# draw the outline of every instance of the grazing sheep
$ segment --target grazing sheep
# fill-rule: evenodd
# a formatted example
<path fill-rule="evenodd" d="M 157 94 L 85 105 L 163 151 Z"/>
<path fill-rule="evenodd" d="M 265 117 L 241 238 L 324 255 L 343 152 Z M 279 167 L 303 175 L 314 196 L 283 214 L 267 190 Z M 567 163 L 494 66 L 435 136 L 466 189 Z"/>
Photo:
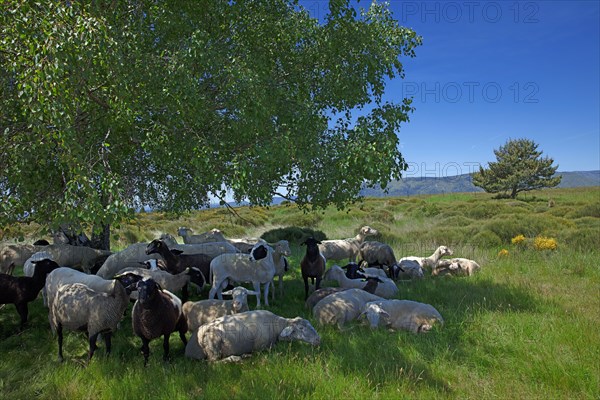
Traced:
<path fill-rule="evenodd" d="M 109 292 L 98 292 L 82 283 L 73 283 L 61 285 L 58 290 L 49 309 L 49 318 L 51 329 L 58 337 L 58 361 L 63 362 L 63 329 L 87 331 L 89 344 L 88 361 L 90 361 L 97 347 L 96 344 L 98 335 L 102 333 L 105 343 L 107 356 L 111 351 L 111 338 L 123 316 L 128 304 L 129 293 L 132 287 L 140 278 L 131 274 L 124 274 L 111 281 Z"/>
<path fill-rule="evenodd" d="M 315 346 L 320 345 L 320 337 L 308 320 L 299 317 L 293 318 L 284 318 L 265 310 L 259 310 L 224 316 L 200 327 L 192 336 L 186 347 L 185 356 L 196 359 L 207 359 L 211 361 L 221 360 L 226 361 L 239 361 L 243 355 L 269 348 L 280 340 L 287 341 L 298 340 L 303 341 Z"/>
<path fill-rule="evenodd" d="M 191 333 L 199 327 L 220 317 L 247 311 L 249 310 L 247 299 L 247 295 L 256 295 L 256 293 L 241 286 L 237 286 L 231 290 L 221 294 L 233 296 L 231 300 L 226 300 L 210 299 L 193 302 L 188 301 L 183 304 L 183 313 L 186 318 L 188 329 Z"/>
<path fill-rule="evenodd" d="M 437 266 L 432 272 L 432 276 L 445 275 L 449 274 L 459 276 L 470 276 L 481 269 L 480 265 L 476 262 L 472 260 L 464 258 L 455 258 L 448 260 L 440 260 Z"/>
<path fill-rule="evenodd" d="M 321 288 L 313 292 L 308 298 L 305 302 L 305 308 L 312 310 L 317 303 L 324 298 L 329 295 L 335 293 L 343 291 L 348 290 L 348 288 L 333 287 L 327 287 L 325 288 Z M 366 283 L 362 290 L 374 294 L 377 287 L 378 283 L 382 282 L 380 278 L 376 276 L 369 276 L 362 280 Z"/>
<path fill-rule="evenodd" d="M 224 254 L 215 258 L 211 261 L 212 287 L 209 294 L 209 299 L 215 298 L 215 295 L 222 299 L 221 291 L 228 283 L 235 282 L 251 282 L 256 293 L 257 301 L 257 307 L 260 307 L 260 285 L 263 284 L 264 296 L 264 302 L 268 306 L 268 295 L 270 283 L 273 279 L 276 269 L 273 261 L 280 255 L 289 256 L 291 253 L 288 241 L 283 240 L 276 243 L 275 249 L 265 243 L 261 242 L 255 245 L 249 255 L 245 254 Z"/>
<path fill-rule="evenodd" d="M 400 262 L 404 260 L 410 260 L 417 261 L 422 269 L 428 269 L 432 271 L 436 268 L 438 261 L 444 256 L 448 256 L 453 254 L 452 250 L 445 246 L 439 246 L 430 257 L 426 257 L 410 256 L 401 258 Z"/>
<path fill-rule="evenodd" d="M 137 282 L 138 298 L 133 307 L 132 314 L 132 324 L 134 334 L 140 337 L 142 341 L 142 345 L 141 350 L 144 357 L 144 366 L 148 365 L 147 364 L 150 352 L 149 347 L 149 343 L 153 339 L 163 336 L 163 360 L 167 361 L 169 354 L 169 339 L 172 332 L 177 331 L 185 347 L 187 341 L 185 334 L 187 331 L 187 325 L 186 320 L 182 312 L 182 304 L 180 299 L 172 293 L 162 289 L 152 278 Z"/>
<path fill-rule="evenodd" d="M 326 280 L 333 280 L 337 281 L 340 287 L 349 288 L 362 288 L 364 284 L 361 279 L 348 279 L 341 267 L 337 265 L 334 265 L 326 271 L 324 278 Z M 379 283 L 375 292 L 375 294 L 384 298 L 391 298 L 396 296 L 400 290 L 392 279 L 380 277 L 383 282 Z"/>
<path fill-rule="evenodd" d="M 100 276 L 87 274 L 67 267 L 61 267 L 52 271 L 47 277 L 44 289 L 45 292 L 44 305 L 49 307 L 53 304 L 54 299 L 57 294 L 59 289 L 62 285 L 74 283 L 82 283 L 94 291 L 108 293 L 113 290 L 113 281 L 99 277 Z"/>
<path fill-rule="evenodd" d="M 431 305 L 408 300 L 384 300 L 365 303 L 361 315 L 366 317 L 370 324 L 371 328 L 377 328 L 380 324 L 395 330 L 407 330 L 416 333 L 428 332 L 436 322 L 443 324 L 443 319 L 439 312 Z"/>
<path fill-rule="evenodd" d="M 381 300 L 385 300 L 374 294 L 365 291 L 361 289 L 350 289 L 331 294 L 327 296 L 317 303 L 313 308 L 313 314 L 319 324 L 323 325 L 328 324 L 336 324 L 340 330 L 345 323 L 356 319 L 360 314 L 367 302 Z"/>
<path fill-rule="evenodd" d="M 16 266 L 23 266 L 26 260 L 30 258 L 34 253 L 43 251 L 46 246 L 39 246 L 28 244 L 9 244 L 2 247 L 0 251 L 0 273 L 11 274 Z"/>
<path fill-rule="evenodd" d="M 302 277 L 304 282 L 305 292 L 305 301 L 308 297 L 308 278 L 312 278 L 313 282 L 316 278 L 315 290 L 318 290 L 326 267 L 326 261 L 320 252 L 318 246 L 321 242 L 311 237 L 310 237 L 300 244 L 306 245 L 306 252 L 300 263 Z"/>
<path fill-rule="evenodd" d="M 144 279 L 148 279 L 151 278 L 159 284 L 161 288 L 170 292 L 175 293 L 181 290 L 191 282 L 201 287 L 203 286 L 205 282 L 203 274 L 196 268 L 188 268 L 178 274 L 172 274 L 167 271 L 157 269 L 153 270 L 144 268 L 127 268 L 119 272 L 119 274 L 130 273 L 137 275 Z M 138 292 L 133 291 L 129 297 L 133 300 L 137 300 L 138 296 Z M 183 302 L 187 301 L 187 297 L 182 294 L 182 300 Z"/>
<path fill-rule="evenodd" d="M 27 321 L 28 315 L 28 303 L 36 299 L 39 293 L 44 286 L 48 274 L 59 267 L 57 263 L 51 260 L 44 259 L 39 261 L 34 261 L 35 265 L 35 270 L 32 277 L 15 277 L 5 274 L 0 274 L 0 304 L 14 304 L 17 311 L 20 317 L 20 330 L 22 330 Z"/>
<path fill-rule="evenodd" d="M 328 260 L 338 260 L 349 259 L 349 261 L 356 261 L 356 259 L 359 254 L 360 246 L 364 241 L 366 237 L 378 234 L 378 231 L 368 226 L 363 226 L 354 238 L 350 238 L 338 240 L 324 240 L 319 246 L 321 254 Z"/>

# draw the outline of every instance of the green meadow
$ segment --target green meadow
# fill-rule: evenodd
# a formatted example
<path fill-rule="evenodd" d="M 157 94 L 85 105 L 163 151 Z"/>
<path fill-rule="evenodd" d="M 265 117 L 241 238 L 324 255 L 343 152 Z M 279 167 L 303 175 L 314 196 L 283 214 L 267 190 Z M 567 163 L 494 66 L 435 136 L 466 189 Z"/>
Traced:
<path fill-rule="evenodd" d="M 64 346 L 65 362 L 57 362 L 57 341 L 49 329 L 47 314 L 40 297 L 30 305 L 29 327 L 18 334 L 18 316 L 12 304 L 0 308 L 0 391 L 2 399 L 191 399 L 199 398 L 322 399 L 456 399 L 600 399 L 600 187 L 571 189 L 550 189 L 523 194 L 517 200 L 497 199 L 486 193 L 451 194 L 410 197 L 367 198 L 345 210 L 328 209 L 307 214 L 289 203 L 271 207 L 238 207 L 232 212 L 222 208 L 180 214 L 142 213 L 113 230 L 113 250 L 121 249 L 134 242 L 150 240 L 165 232 L 175 235 L 179 226 L 188 226 L 198 233 L 217 227 L 228 237 L 264 237 L 268 240 L 287 239 L 291 242 L 290 270 L 284 280 L 285 296 L 276 298 L 268 309 L 285 317 L 302 316 L 312 321 L 321 336 L 321 345 L 315 348 L 303 343 L 279 343 L 268 351 L 260 352 L 238 364 L 209 363 L 184 358 L 183 345 L 176 334 L 171 336 L 171 361 L 162 362 L 162 340 L 152 340 L 149 364 L 144 369 L 140 339 L 132 335 L 130 309 L 113 338 L 113 353 L 106 358 L 102 341 L 92 361 L 87 365 L 87 341 L 84 333 L 66 332 Z M 440 245 L 450 246 L 455 256 L 475 259 L 483 268 L 474 277 L 426 277 L 421 281 L 399 282 L 399 297 L 431 304 L 442 314 L 446 323 L 423 335 L 372 329 L 354 322 L 342 330 L 316 325 L 305 305 L 299 263 L 305 249 L 297 243 L 310 231 L 331 238 L 353 237 L 362 225 L 370 225 L 380 232 L 374 239 L 390 244 L 398 257 L 411 255 L 428 256 Z M 28 242 L 41 237 L 39 226 L 21 226 Z M 193 300 L 207 297 L 207 288 L 201 294 L 193 293 Z M 249 307 L 254 308 L 255 300 L 252 296 Z"/>

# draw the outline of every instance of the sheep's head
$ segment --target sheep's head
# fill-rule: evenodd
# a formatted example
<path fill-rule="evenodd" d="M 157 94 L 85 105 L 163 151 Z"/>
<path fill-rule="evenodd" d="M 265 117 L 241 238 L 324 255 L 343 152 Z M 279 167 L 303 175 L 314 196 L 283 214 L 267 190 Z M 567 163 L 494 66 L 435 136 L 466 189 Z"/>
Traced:
<path fill-rule="evenodd" d="M 439 253 L 440 257 L 447 256 L 451 256 L 453 253 L 453 251 L 449 248 L 446 246 L 440 246 L 439 248 L 438 246 L 437 252 Z"/>
<path fill-rule="evenodd" d="M 206 279 L 203 273 L 199 269 L 195 267 L 191 267 L 186 270 L 187 275 L 191 276 L 190 277 L 190 282 L 194 283 L 195 284 L 200 288 L 202 288 L 206 282 Z"/>
<path fill-rule="evenodd" d="M 165 252 L 169 251 L 168 246 L 162 240 L 158 239 L 155 239 L 149 243 L 146 248 L 145 252 L 147 255 L 156 253 L 161 254 Z"/>
<path fill-rule="evenodd" d="M 279 339 L 285 341 L 290 341 L 297 340 L 306 342 L 314 346 L 320 346 L 320 337 L 319 335 L 309 321 L 300 317 L 297 317 L 289 320 L 289 325 L 282 330 L 279 336 Z"/>
<path fill-rule="evenodd" d="M 189 228 L 183 227 L 179 227 L 177 231 L 178 235 L 181 236 L 186 236 L 189 234 L 187 233 L 192 233 L 192 230 Z"/>
<path fill-rule="evenodd" d="M 45 276 L 47 274 L 60 267 L 56 262 L 47 258 L 44 259 L 35 261 L 33 260 L 31 261 L 35 268 L 34 269 L 34 275 L 41 275 Z"/>
<path fill-rule="evenodd" d="M 374 236 L 379 234 L 379 233 L 376 229 L 372 228 L 369 226 L 363 226 L 360 230 L 360 234 L 363 236 Z"/>
<path fill-rule="evenodd" d="M 228 291 L 221 293 L 224 295 L 231 295 L 233 300 L 232 307 L 233 312 L 236 313 L 242 312 L 245 309 L 247 309 L 247 295 L 256 295 L 258 294 L 254 291 L 249 290 L 242 286 L 238 286 Z"/>
<path fill-rule="evenodd" d="M 321 244 L 321 242 L 312 237 L 308 237 L 305 241 L 301 243 L 301 245 L 305 245 L 309 248 L 311 247 L 315 247 L 319 244 Z"/>
<path fill-rule="evenodd" d="M 281 240 L 276 243 L 273 245 L 275 251 L 284 256 L 289 256 L 292 254 L 289 246 L 289 242 L 286 240 Z"/>
<path fill-rule="evenodd" d="M 138 300 L 142 305 L 153 299 L 158 293 L 158 291 L 162 289 L 158 283 L 151 278 L 147 279 L 138 281 L 136 286 L 138 293 Z"/>
<path fill-rule="evenodd" d="M 359 318 L 366 318 L 368 321 L 371 328 L 374 329 L 378 327 L 381 321 L 386 325 L 389 320 L 390 316 L 382 307 L 375 303 L 370 302 L 365 305 L 364 309 L 359 316 Z"/>
<path fill-rule="evenodd" d="M 131 272 L 127 272 L 127 273 L 115 275 L 114 279 L 118 280 L 126 288 L 128 295 L 133 291 L 137 290 L 137 283 L 142 280 L 143 280 L 143 276 Z"/>
<path fill-rule="evenodd" d="M 357 263 L 351 262 L 350 263 L 340 268 L 346 270 L 346 274 L 345 272 L 347 278 L 352 279 L 364 278 L 364 275 L 360 274 L 359 271 L 364 273 L 364 269 L 361 268 Z"/>

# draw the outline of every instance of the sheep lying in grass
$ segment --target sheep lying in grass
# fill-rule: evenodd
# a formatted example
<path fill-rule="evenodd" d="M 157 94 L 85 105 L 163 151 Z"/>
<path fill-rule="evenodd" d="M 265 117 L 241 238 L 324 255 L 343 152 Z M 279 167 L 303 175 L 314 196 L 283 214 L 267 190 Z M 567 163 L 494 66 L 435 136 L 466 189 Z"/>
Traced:
<path fill-rule="evenodd" d="M 325 288 L 321 288 L 313 292 L 308 298 L 305 302 L 305 308 L 312 310 L 317 303 L 328 295 L 342 291 L 349 290 L 348 288 L 332 287 L 327 287 Z M 373 294 L 377 287 L 378 283 L 382 282 L 380 278 L 376 276 L 368 276 L 362 281 L 366 283 L 365 284 L 362 290 Z"/>
<path fill-rule="evenodd" d="M 177 331 L 185 347 L 187 341 L 185 334 L 187 331 L 187 324 L 182 312 L 182 304 L 179 298 L 166 290 L 162 290 L 158 284 L 152 279 L 148 279 L 137 282 L 138 298 L 133 307 L 132 314 L 132 324 L 134 334 L 140 337 L 142 341 L 142 346 L 141 350 L 144 357 L 144 366 L 148 365 L 147 364 L 150 352 L 149 347 L 149 343 L 153 339 L 163 336 L 163 360 L 167 361 L 169 354 L 169 339 L 172 332 Z"/>
<path fill-rule="evenodd" d="M 345 288 L 362 288 L 364 284 L 361 279 L 348 279 L 341 267 L 337 265 L 333 265 L 330 269 L 327 270 L 324 276 L 324 280 L 333 280 L 337 281 L 339 286 Z M 375 294 L 384 298 L 390 298 L 394 297 L 398 294 L 399 290 L 394 281 L 388 278 L 381 277 L 382 282 L 378 284 Z"/>
<path fill-rule="evenodd" d="M 448 260 L 440 260 L 437 266 L 432 272 L 432 276 L 448 275 L 465 276 L 472 276 L 473 274 L 481 269 L 480 265 L 476 262 L 472 260 L 464 258 L 455 258 Z"/>
<path fill-rule="evenodd" d="M 411 256 L 400 258 L 400 263 L 404 260 L 410 260 L 417 261 L 421 267 L 421 268 L 426 269 L 433 271 L 436 267 L 440 259 L 444 256 L 448 256 L 453 254 L 452 250 L 445 246 L 439 246 L 430 257 L 425 257 Z"/>
<path fill-rule="evenodd" d="M 122 320 L 129 301 L 129 294 L 133 285 L 140 279 L 132 274 L 124 274 L 110 281 L 110 289 L 106 292 L 98 292 L 81 283 L 73 283 L 61 285 L 58 290 L 49 308 L 49 320 L 52 331 L 57 333 L 58 341 L 58 361 L 63 362 L 63 328 L 74 331 L 83 329 L 87 331 L 89 344 L 88 361 L 92 358 L 97 347 L 96 343 L 98 335 L 102 333 L 105 343 L 107 356 L 111 351 L 111 335 L 116 331 L 118 323 Z"/>
<path fill-rule="evenodd" d="M 221 290 L 229 283 L 234 282 L 251 282 L 257 297 L 257 307 L 260 307 L 260 286 L 263 285 L 265 303 L 268 307 L 268 295 L 270 283 L 273 279 L 276 269 L 274 263 L 274 259 L 279 255 L 289 256 L 291 253 L 288 241 L 283 240 L 276 243 L 274 249 L 265 243 L 261 242 L 254 246 L 249 255 L 245 254 L 224 254 L 212 260 L 210 266 L 212 278 L 212 286 L 209 295 L 210 299 L 217 297 L 222 300 Z"/>
<path fill-rule="evenodd" d="M 350 289 L 331 294 L 327 296 L 317 303 L 313 308 L 313 314 L 318 323 L 322 325 L 331 324 L 335 324 L 341 329 L 345 323 L 356 319 L 360 314 L 367 302 L 381 300 L 385 300 L 374 294 L 369 293 L 361 289 Z"/>
<path fill-rule="evenodd" d="M 416 333 L 420 333 L 429 331 L 435 323 L 444 324 L 443 319 L 439 312 L 431 305 L 408 300 L 380 300 L 366 303 L 362 311 L 361 316 L 365 316 L 370 324 L 371 328 L 375 328 L 381 325 L 388 327 L 395 330 L 407 330 Z"/>
<path fill-rule="evenodd" d="M 384 270 L 380 268 L 372 267 L 364 268 L 360 267 L 357 263 L 352 262 L 341 267 L 345 272 L 346 277 L 350 279 L 363 279 L 369 276 L 375 276 L 383 278 L 388 278 L 388 276 Z"/>
<path fill-rule="evenodd" d="M 359 233 L 353 238 L 334 240 L 325 240 L 319 245 L 319 249 L 322 255 L 328 260 L 338 260 L 349 259 L 349 261 L 355 261 L 360 251 L 360 246 L 367 236 L 378 235 L 378 231 L 368 226 L 363 226 L 359 231 Z"/>
<path fill-rule="evenodd" d="M 213 361 L 221 360 L 226 361 L 239 361 L 243 355 L 269 348 L 279 341 L 289 341 L 296 340 L 303 341 L 315 346 L 320 345 L 320 337 L 308 320 L 299 317 L 293 318 L 284 318 L 265 310 L 257 310 L 224 316 L 200 327 L 192 336 L 186 347 L 185 355 L 190 358 Z"/>
<path fill-rule="evenodd" d="M 247 299 L 247 295 L 256 295 L 256 293 L 240 286 L 238 286 L 229 291 L 221 293 L 224 295 L 231 295 L 233 299 L 229 300 L 210 299 L 193 302 L 188 301 L 183 304 L 183 313 L 186 319 L 189 331 L 193 332 L 199 327 L 220 317 L 247 311 L 249 310 Z"/>
<path fill-rule="evenodd" d="M 16 277 L 5 274 L 0 274 L 0 304 L 14 304 L 20 317 L 20 330 L 22 330 L 27 322 L 28 316 L 28 304 L 37 298 L 39 293 L 45 285 L 47 275 L 59 267 L 58 264 L 51 260 L 43 259 L 45 260 L 34 261 L 35 266 L 35 270 L 32 277 L 24 277 L 26 276 Z"/>
<path fill-rule="evenodd" d="M 321 242 L 311 237 L 310 237 L 300 244 L 306 245 L 306 252 L 300 263 L 301 272 L 304 283 L 305 293 L 305 301 L 308 297 L 308 279 L 316 280 L 315 286 L 315 290 L 318 290 L 326 267 L 326 260 L 320 252 L 318 246 Z"/>

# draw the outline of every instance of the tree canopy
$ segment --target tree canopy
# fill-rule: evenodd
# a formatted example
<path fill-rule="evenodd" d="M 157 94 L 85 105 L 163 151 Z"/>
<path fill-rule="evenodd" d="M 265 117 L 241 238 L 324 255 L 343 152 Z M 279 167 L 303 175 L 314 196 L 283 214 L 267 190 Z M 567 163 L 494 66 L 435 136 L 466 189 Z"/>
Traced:
<path fill-rule="evenodd" d="M 0 222 L 35 221 L 54 226 L 64 223 L 80 223 L 92 226 L 108 226 L 142 206 L 177 211 L 205 207 L 214 198 L 224 199 L 229 192 L 237 202 L 245 199 L 254 204 L 267 205 L 276 192 L 304 207 L 344 206 L 357 198 L 362 184 L 386 186 L 391 179 L 398 179 L 407 165 L 398 149 L 400 124 L 408 121 L 412 107 L 409 98 L 397 103 L 383 101 L 387 80 L 404 75 L 401 57 L 413 57 L 421 39 L 413 30 L 399 26 L 386 5 L 374 2 L 366 9 L 355 9 L 345 0 L 330 0 L 328 13 L 322 21 L 314 18 L 294 1 L 209 1 L 185 2 L 138 0 L 104 2 L 66 1 L 26 2 L 11 0 L 4 2 L 0 23 Z"/>
<path fill-rule="evenodd" d="M 521 192 L 537 189 L 555 187 L 560 183 L 562 176 L 555 176 L 558 165 L 553 167 L 554 160 L 548 157 L 541 157 L 543 152 L 537 150 L 538 144 L 528 139 L 510 139 L 502 146 L 494 151 L 497 161 L 488 163 L 488 170 L 480 166 L 480 171 L 473 174 L 473 184 L 490 193 L 501 193 L 514 199 Z"/>

